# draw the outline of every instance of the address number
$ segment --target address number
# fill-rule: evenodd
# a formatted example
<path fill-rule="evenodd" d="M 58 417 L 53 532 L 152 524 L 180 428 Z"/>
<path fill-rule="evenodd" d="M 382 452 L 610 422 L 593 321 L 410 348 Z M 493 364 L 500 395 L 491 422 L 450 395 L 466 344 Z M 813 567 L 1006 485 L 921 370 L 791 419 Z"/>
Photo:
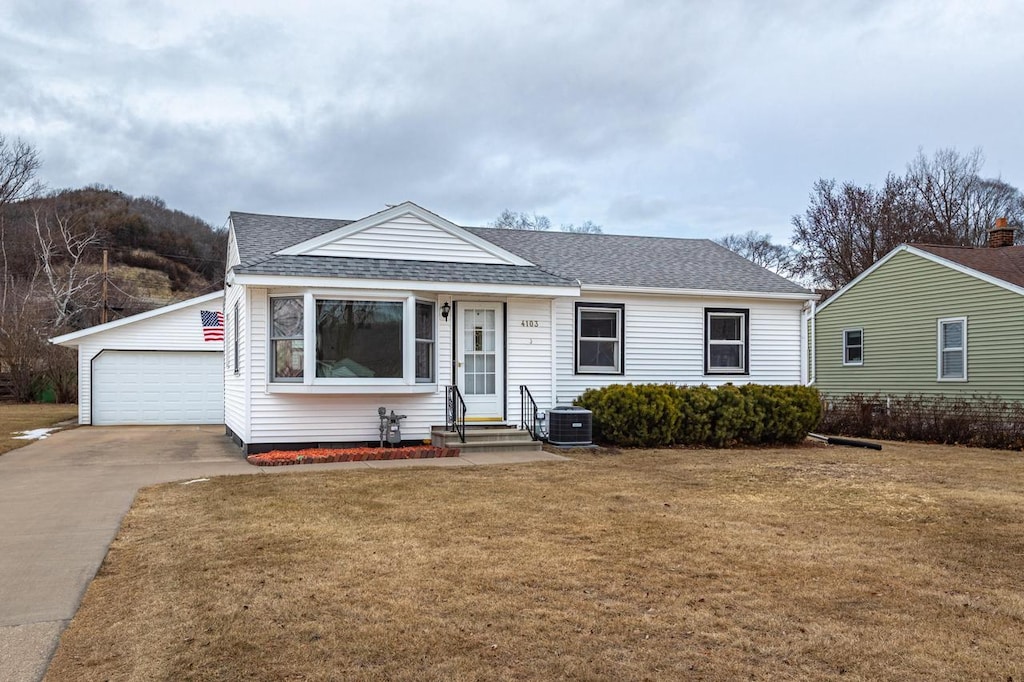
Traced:
<path fill-rule="evenodd" d="M 532 328 L 540 326 L 538 320 L 521 320 L 521 327 L 530 327 Z"/>

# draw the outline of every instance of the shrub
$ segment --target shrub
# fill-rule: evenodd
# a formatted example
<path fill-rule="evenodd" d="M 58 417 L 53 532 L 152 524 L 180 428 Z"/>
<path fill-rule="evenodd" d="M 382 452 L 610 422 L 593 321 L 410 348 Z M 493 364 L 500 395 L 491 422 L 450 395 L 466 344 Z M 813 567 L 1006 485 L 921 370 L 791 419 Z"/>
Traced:
<path fill-rule="evenodd" d="M 847 396 L 829 397 L 824 400 L 821 429 L 831 434 L 894 440 L 909 440 L 1018 450 L 1024 448 L 1024 405 L 990 396 L 955 397 L 912 395 L 904 396 L 851 394 Z"/>
<path fill-rule="evenodd" d="M 750 385 L 739 387 L 729 384 L 715 389 L 704 385 L 690 387 L 667 384 L 616 384 L 604 388 L 587 390 L 574 403 L 593 412 L 594 438 L 600 442 L 622 446 L 654 447 L 676 445 L 725 447 L 730 445 L 792 443 L 802 440 L 819 422 L 821 405 L 816 389 L 799 386 L 768 386 Z"/>

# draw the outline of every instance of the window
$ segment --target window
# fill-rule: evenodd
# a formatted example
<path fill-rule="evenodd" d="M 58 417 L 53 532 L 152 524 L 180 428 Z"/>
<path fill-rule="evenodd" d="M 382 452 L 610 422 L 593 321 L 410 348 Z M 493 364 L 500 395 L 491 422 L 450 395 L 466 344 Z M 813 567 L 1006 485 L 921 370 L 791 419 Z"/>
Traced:
<path fill-rule="evenodd" d="M 748 374 L 748 364 L 749 350 L 747 341 L 749 332 L 749 309 L 705 309 L 705 374 Z"/>
<path fill-rule="evenodd" d="M 403 374 L 402 334 L 403 328 L 403 303 L 391 301 L 362 301 L 316 300 L 316 378 L 401 378 Z"/>
<path fill-rule="evenodd" d="M 304 328 L 303 299 L 296 297 L 271 299 L 271 375 L 274 381 L 300 381 L 303 376 L 304 346 Z"/>
<path fill-rule="evenodd" d="M 854 365 L 858 366 L 863 364 L 863 329 L 848 329 L 843 331 L 843 365 Z"/>
<path fill-rule="evenodd" d="M 967 317 L 960 318 L 950 318 L 938 320 L 938 381 L 967 381 L 966 331 Z"/>
<path fill-rule="evenodd" d="M 416 337 L 415 362 L 415 377 L 417 383 L 433 383 L 435 379 L 435 325 L 434 304 L 426 301 L 416 301 L 415 307 L 416 311 L 415 318 Z"/>
<path fill-rule="evenodd" d="M 623 334 L 624 306 L 620 304 L 598 304 L 576 303 L 576 373 L 624 374 L 624 353 Z"/>
<path fill-rule="evenodd" d="M 240 301 L 236 301 L 234 307 L 232 323 L 233 351 L 233 370 L 235 374 L 239 374 L 240 369 L 239 360 L 239 348 L 240 344 L 239 339 L 239 321 Z"/>

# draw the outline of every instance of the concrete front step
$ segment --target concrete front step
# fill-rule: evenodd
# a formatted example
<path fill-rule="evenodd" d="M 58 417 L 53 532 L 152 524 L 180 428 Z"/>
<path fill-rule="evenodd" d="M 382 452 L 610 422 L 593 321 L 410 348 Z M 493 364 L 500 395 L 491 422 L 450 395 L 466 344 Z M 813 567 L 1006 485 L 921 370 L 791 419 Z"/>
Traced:
<path fill-rule="evenodd" d="M 541 449 L 541 443 L 530 438 L 529 433 L 524 430 L 514 429 L 498 429 L 466 428 L 466 442 L 462 443 L 456 431 L 433 430 L 431 442 L 434 446 L 459 448 L 465 454 L 474 453 L 516 451 L 537 451 Z"/>

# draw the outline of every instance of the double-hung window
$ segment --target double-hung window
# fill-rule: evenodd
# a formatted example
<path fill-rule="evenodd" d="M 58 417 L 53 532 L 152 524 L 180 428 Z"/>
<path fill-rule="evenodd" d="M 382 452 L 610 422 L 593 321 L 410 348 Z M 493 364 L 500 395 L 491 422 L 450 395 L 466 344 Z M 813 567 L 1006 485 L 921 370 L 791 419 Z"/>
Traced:
<path fill-rule="evenodd" d="M 967 317 L 947 318 L 938 320 L 938 381 L 967 381 Z"/>
<path fill-rule="evenodd" d="M 843 365 L 852 366 L 858 366 L 863 364 L 863 358 L 864 342 L 862 329 L 847 329 L 843 331 Z"/>
<path fill-rule="evenodd" d="M 415 378 L 417 383 L 433 383 L 435 379 L 436 355 L 435 350 L 435 306 L 432 302 L 417 300 L 415 304 L 415 347 Z"/>
<path fill-rule="evenodd" d="M 705 313 L 705 374 L 748 374 L 749 350 L 749 309 L 706 308 Z"/>
<path fill-rule="evenodd" d="M 303 298 L 298 297 L 271 298 L 271 323 L 270 327 L 271 355 L 271 376 L 274 381 L 299 382 L 303 377 L 304 355 L 304 329 Z"/>
<path fill-rule="evenodd" d="M 624 304 L 602 304 L 576 303 L 576 373 L 623 374 L 624 358 Z"/>

